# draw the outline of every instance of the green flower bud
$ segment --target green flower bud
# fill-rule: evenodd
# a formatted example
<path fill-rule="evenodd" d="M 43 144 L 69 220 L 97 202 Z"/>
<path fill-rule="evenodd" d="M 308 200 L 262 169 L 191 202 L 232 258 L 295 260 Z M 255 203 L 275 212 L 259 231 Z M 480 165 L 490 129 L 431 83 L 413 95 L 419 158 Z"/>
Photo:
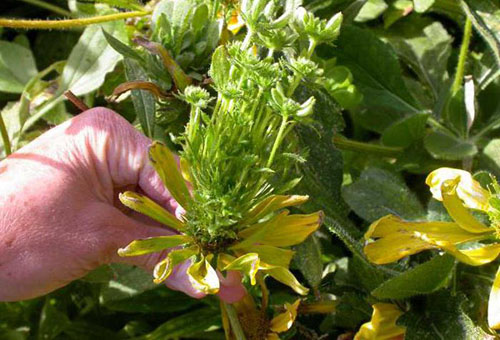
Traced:
<path fill-rule="evenodd" d="M 200 87 L 196 86 L 187 86 L 183 93 L 180 97 L 185 101 L 191 105 L 198 108 L 203 109 L 207 107 L 211 99 L 209 92 L 204 89 Z"/>

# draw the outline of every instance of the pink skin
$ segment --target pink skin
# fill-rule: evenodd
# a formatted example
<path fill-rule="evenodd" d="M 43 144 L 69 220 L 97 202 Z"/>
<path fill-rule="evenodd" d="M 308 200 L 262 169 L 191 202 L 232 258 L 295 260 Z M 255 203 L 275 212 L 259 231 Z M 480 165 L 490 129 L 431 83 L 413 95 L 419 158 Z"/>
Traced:
<path fill-rule="evenodd" d="M 0 301 L 13 301 L 33 298 L 50 292 L 82 277 L 100 265 L 116 262 L 126 262 L 150 270 L 166 254 L 155 254 L 129 258 L 119 258 L 115 251 L 135 239 L 173 233 L 150 220 L 126 210 L 117 199 L 118 193 L 127 190 L 142 192 L 174 213 L 180 208 L 170 195 L 148 162 L 147 151 L 150 141 L 116 113 L 104 108 L 96 108 L 87 111 L 72 119 L 50 130 L 0 163 Z M 233 272 L 225 278 L 221 277 L 220 297 L 230 303 L 239 300 L 245 293 L 240 274 Z M 204 297 L 202 293 L 193 289 L 186 275 L 187 262 L 178 266 L 166 283 L 169 287 L 197 298 Z"/>

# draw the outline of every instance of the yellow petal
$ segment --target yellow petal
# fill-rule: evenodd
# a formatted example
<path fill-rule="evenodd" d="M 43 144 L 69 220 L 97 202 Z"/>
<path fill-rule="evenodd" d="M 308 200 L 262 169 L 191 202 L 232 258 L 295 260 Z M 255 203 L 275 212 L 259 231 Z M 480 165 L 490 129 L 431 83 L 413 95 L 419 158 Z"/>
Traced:
<path fill-rule="evenodd" d="M 238 233 L 238 237 L 244 240 L 231 247 L 231 249 L 243 249 L 249 247 L 262 240 L 268 231 L 278 228 L 278 226 L 282 224 L 284 217 L 288 216 L 289 212 L 288 210 L 284 210 L 275 216 L 265 222 L 257 223 L 249 227 L 244 229 Z"/>
<path fill-rule="evenodd" d="M 192 240 L 190 236 L 182 235 L 171 235 L 169 236 L 162 236 L 154 237 L 143 239 L 135 240 L 125 247 L 118 250 L 118 254 L 121 256 L 137 256 L 157 252 L 184 244 Z"/>
<path fill-rule="evenodd" d="M 186 209 L 191 198 L 188 189 L 180 171 L 179 170 L 177 162 L 172 152 L 163 144 L 155 141 L 150 147 L 149 152 L 149 157 L 152 165 L 167 188 L 172 196 L 182 207 Z"/>
<path fill-rule="evenodd" d="M 493 329 L 500 329 L 500 268 L 499 268 L 496 275 L 493 285 L 491 289 L 490 294 L 488 306 L 488 325 Z"/>
<path fill-rule="evenodd" d="M 274 266 L 261 262 L 260 269 L 268 273 L 272 277 L 276 280 L 290 287 L 297 293 L 301 295 L 308 295 L 309 289 L 301 285 L 299 281 L 295 277 L 288 269 L 284 267 Z"/>
<path fill-rule="evenodd" d="M 475 218 L 467 209 L 462 201 L 457 194 L 457 188 L 461 179 L 458 176 L 456 179 L 443 181 L 441 188 L 441 192 L 443 204 L 451 217 L 458 225 L 467 231 L 473 233 L 483 233 L 494 232 L 493 228 L 489 228 Z"/>
<path fill-rule="evenodd" d="M 154 279 L 153 281 L 157 284 L 161 283 L 168 278 L 171 274 L 173 269 L 176 265 L 180 263 L 199 252 L 199 248 L 196 246 L 187 248 L 184 249 L 174 250 L 170 252 L 165 259 L 155 265 L 153 273 Z"/>
<path fill-rule="evenodd" d="M 260 267 L 260 260 L 258 254 L 254 253 L 248 253 L 236 259 L 222 269 L 225 270 L 237 270 L 242 272 L 250 277 L 251 282 L 252 286 L 256 284 L 256 279 L 255 277 Z"/>
<path fill-rule="evenodd" d="M 285 195 L 273 195 L 263 200 L 250 210 L 250 211 L 241 222 L 242 225 L 247 224 L 252 224 L 256 222 L 270 213 L 286 207 L 294 206 L 302 204 L 308 200 L 308 196 L 294 195 L 289 196 Z"/>
<path fill-rule="evenodd" d="M 293 304 L 285 303 L 285 311 L 272 319 L 270 323 L 270 330 L 276 333 L 280 333 L 288 331 L 292 326 L 297 316 L 297 310 L 299 305 L 302 300 L 298 299 Z"/>
<path fill-rule="evenodd" d="M 206 294 L 215 294 L 219 291 L 220 285 L 218 277 L 216 272 L 204 256 L 202 256 L 199 262 L 195 262 L 189 267 L 187 271 L 188 277 L 190 281 L 194 288 Z"/>
<path fill-rule="evenodd" d="M 435 199 L 442 201 L 442 196 L 441 189 L 443 182 L 457 178 L 460 179 L 457 188 L 457 195 L 464 203 L 466 207 L 486 211 L 490 209 L 489 201 L 490 193 L 482 187 L 478 182 L 474 180 L 469 172 L 462 170 L 450 168 L 440 168 L 435 170 L 429 174 L 426 180 L 426 184 L 430 187 L 430 191 Z"/>
<path fill-rule="evenodd" d="M 266 230 L 259 239 L 255 241 L 261 244 L 282 247 L 292 246 L 302 242 L 312 233 L 318 229 L 322 222 L 324 214 L 320 211 L 315 213 L 305 215 L 297 214 L 282 216 L 274 224 L 265 226 Z M 245 235 L 245 230 L 240 234 Z"/>
<path fill-rule="evenodd" d="M 452 246 L 446 247 L 446 251 L 450 253 L 460 261 L 467 264 L 474 266 L 478 266 L 486 264 L 491 262 L 495 260 L 500 254 L 500 244 L 497 243 L 493 244 L 489 244 L 475 249 L 465 250 L 460 250 Z"/>
<path fill-rule="evenodd" d="M 147 197 L 133 192 L 127 191 L 128 192 L 120 193 L 119 198 L 122 203 L 126 206 L 155 220 L 167 226 L 180 231 L 184 230 L 185 228 L 184 224 L 173 215 L 165 209 Z"/>
<path fill-rule="evenodd" d="M 284 249 L 272 246 L 266 245 L 254 245 L 246 251 L 250 252 L 251 251 L 257 253 L 262 261 L 269 264 L 288 268 L 293 257 L 295 253 L 294 251 L 288 249 Z"/>
<path fill-rule="evenodd" d="M 180 158 L 180 168 L 182 176 L 183 177 L 185 181 L 190 182 L 192 181 L 189 170 L 189 165 L 188 161 L 184 158 Z"/>
<path fill-rule="evenodd" d="M 280 340 L 279 336 L 275 333 L 269 333 L 268 335 L 267 333 L 266 340 Z"/>
<path fill-rule="evenodd" d="M 455 223 L 451 222 L 407 222 L 393 215 L 388 215 L 376 221 L 371 225 L 365 235 L 365 239 L 377 239 L 374 241 L 365 245 L 364 251 L 370 261 L 377 264 L 384 264 L 392 262 L 427 249 L 436 248 L 448 249 L 454 245 L 484 238 L 484 234 L 476 234 L 468 232 Z"/>
<path fill-rule="evenodd" d="M 392 304 L 384 303 L 378 303 L 372 306 L 373 308 L 372 318 L 370 322 L 363 324 L 355 336 L 353 340 L 378 340 L 391 339 L 403 335 L 405 332 L 405 328 L 395 324 L 397 320 L 403 313 L 398 307 Z"/>

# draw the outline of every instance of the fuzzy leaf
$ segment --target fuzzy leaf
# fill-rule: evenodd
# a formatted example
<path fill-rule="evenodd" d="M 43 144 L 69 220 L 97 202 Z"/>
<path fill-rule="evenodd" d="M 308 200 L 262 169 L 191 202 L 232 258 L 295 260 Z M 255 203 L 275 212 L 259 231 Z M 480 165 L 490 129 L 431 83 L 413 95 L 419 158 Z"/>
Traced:
<path fill-rule="evenodd" d="M 442 288 L 448 283 L 452 269 L 454 268 L 455 260 L 452 256 L 448 255 L 441 256 L 437 255 L 431 260 L 415 267 L 387 281 L 372 291 L 372 295 L 380 299 L 403 299 L 418 295 L 428 294 Z"/>

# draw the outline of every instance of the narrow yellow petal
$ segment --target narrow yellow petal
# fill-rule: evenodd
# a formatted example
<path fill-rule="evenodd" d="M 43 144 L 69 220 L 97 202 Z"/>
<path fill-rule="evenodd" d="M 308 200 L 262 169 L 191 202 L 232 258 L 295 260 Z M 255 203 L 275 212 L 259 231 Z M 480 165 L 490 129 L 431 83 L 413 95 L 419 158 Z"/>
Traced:
<path fill-rule="evenodd" d="M 500 268 L 499 268 L 496 275 L 493 285 L 490 292 L 488 307 L 488 325 L 493 329 L 500 329 Z"/>
<path fill-rule="evenodd" d="M 257 223 L 249 227 L 244 229 L 238 233 L 239 238 L 244 240 L 231 247 L 231 249 L 243 249 L 249 247 L 258 242 L 260 243 L 265 236 L 269 230 L 273 230 L 277 228 L 281 225 L 285 217 L 289 215 L 289 210 L 285 210 L 274 216 L 265 222 Z"/>
<path fill-rule="evenodd" d="M 477 220 L 467 209 L 462 201 L 457 194 L 457 187 L 460 181 L 459 177 L 455 178 L 457 179 L 443 181 L 441 188 L 441 192 L 444 205 L 449 214 L 456 223 L 465 230 L 472 233 L 483 233 L 494 232 L 493 228 L 489 228 L 485 225 Z"/>
<path fill-rule="evenodd" d="M 293 304 L 285 303 L 285 311 L 272 319 L 270 323 L 270 330 L 276 333 L 280 333 L 288 331 L 292 326 L 297 316 L 297 310 L 301 300 L 297 299 Z"/>
<path fill-rule="evenodd" d="M 182 176 L 183 177 L 185 181 L 190 182 L 192 181 L 189 170 L 189 165 L 188 161 L 184 158 L 180 158 L 180 168 Z"/>
<path fill-rule="evenodd" d="M 430 187 L 430 191 L 435 199 L 442 201 L 442 197 L 441 188 L 444 181 L 460 178 L 457 188 L 457 195 L 464 203 L 466 207 L 479 210 L 486 211 L 490 209 L 489 201 L 490 193 L 485 189 L 481 187 L 480 183 L 474 180 L 469 172 L 462 170 L 444 167 L 433 171 L 428 176 L 425 183 Z"/>
<path fill-rule="evenodd" d="M 253 252 L 258 254 L 260 259 L 264 262 L 272 265 L 285 267 L 288 268 L 293 257 L 295 253 L 294 251 L 288 249 L 284 249 L 272 246 L 266 245 L 252 245 L 249 249 L 241 249 L 246 252 Z"/>
<path fill-rule="evenodd" d="M 272 277 L 276 280 L 290 287 L 297 293 L 301 295 L 308 295 L 309 289 L 301 285 L 299 281 L 295 277 L 287 268 L 276 266 L 269 265 L 261 262 L 261 270 L 265 271 Z"/>
<path fill-rule="evenodd" d="M 318 229 L 322 222 L 324 214 L 320 211 L 315 213 L 305 215 L 299 214 L 295 214 L 281 217 L 280 221 L 271 227 L 273 228 L 268 228 L 261 238 L 257 242 L 261 244 L 282 247 L 292 246 L 302 242 L 312 233 Z"/>
<path fill-rule="evenodd" d="M 388 340 L 403 335 L 405 332 L 405 328 L 395 324 L 397 320 L 403 313 L 398 307 L 392 304 L 384 303 L 378 303 L 373 306 L 372 320 L 362 325 L 359 331 L 355 334 L 354 340 Z"/>
<path fill-rule="evenodd" d="M 122 203 L 129 208 L 134 210 L 147 216 L 171 228 L 181 231 L 185 229 L 185 225 L 172 214 L 162 207 L 147 197 L 133 192 L 127 191 L 119 194 L 119 198 Z"/>
<path fill-rule="evenodd" d="M 150 147 L 149 152 L 149 157 L 152 165 L 167 188 L 172 196 L 180 205 L 186 209 L 191 198 L 187 187 L 179 168 L 176 160 L 172 152 L 163 144 L 155 141 Z"/>
<path fill-rule="evenodd" d="M 195 262 L 189 267 L 187 271 L 188 277 L 190 281 L 194 288 L 206 294 L 215 294 L 219 291 L 220 283 L 216 272 L 204 256 L 203 255 L 199 262 Z"/>
<path fill-rule="evenodd" d="M 460 261 L 469 265 L 476 266 L 484 265 L 493 261 L 500 255 L 500 244 L 497 243 L 493 244 L 489 244 L 475 249 L 465 250 L 460 250 L 453 246 L 444 247 L 444 249 L 455 257 Z"/>
<path fill-rule="evenodd" d="M 118 251 L 119 256 L 137 256 L 157 252 L 184 244 L 192 240 L 190 236 L 182 235 L 171 235 L 169 236 L 161 236 L 142 239 L 132 241 L 131 243 L 124 248 L 120 248 Z"/>
<path fill-rule="evenodd" d="M 157 284 L 161 283 L 168 278 L 171 274 L 173 269 L 176 265 L 180 263 L 199 252 L 199 248 L 196 246 L 187 248 L 176 250 L 169 252 L 165 259 L 155 265 L 153 273 L 154 279 L 153 281 Z"/>
<path fill-rule="evenodd" d="M 269 333 L 268 335 L 267 333 L 266 340 L 280 340 L 279 336 L 275 333 Z"/>
<path fill-rule="evenodd" d="M 243 225 L 248 224 L 248 225 L 252 224 L 256 222 L 270 213 L 286 207 L 294 206 L 302 204 L 308 200 L 308 196 L 294 195 L 273 195 L 263 200 L 250 210 L 250 211 L 240 223 Z"/>
<path fill-rule="evenodd" d="M 252 286 L 256 284 L 256 279 L 255 277 L 260 267 L 260 262 L 259 255 L 255 253 L 249 253 L 239 257 L 223 268 L 223 270 L 237 270 L 242 272 L 250 277 L 251 282 Z"/>
<path fill-rule="evenodd" d="M 364 251 L 370 261 L 377 264 L 384 264 L 396 261 L 406 256 L 414 254 L 427 249 L 437 248 L 448 249 L 453 248 L 454 245 L 484 238 L 484 234 L 477 234 L 471 233 L 461 228 L 457 223 L 449 222 L 407 222 L 393 215 L 388 215 L 376 221 L 371 225 L 365 235 L 365 239 L 375 239 L 374 242 L 367 243 L 364 248 Z"/>

